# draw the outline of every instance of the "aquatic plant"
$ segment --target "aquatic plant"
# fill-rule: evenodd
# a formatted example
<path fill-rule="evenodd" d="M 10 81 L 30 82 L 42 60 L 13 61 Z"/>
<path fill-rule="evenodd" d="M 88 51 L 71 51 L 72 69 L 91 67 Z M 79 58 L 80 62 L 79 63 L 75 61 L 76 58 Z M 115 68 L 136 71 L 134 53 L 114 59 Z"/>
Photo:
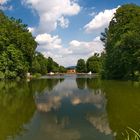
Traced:
<path fill-rule="evenodd" d="M 122 134 L 126 137 L 125 138 L 124 140 L 140 140 L 140 131 L 138 131 L 138 132 L 130 127 L 127 127 L 127 130 L 125 130 L 126 132 L 126 136 L 123 132 Z M 128 132 L 128 130 L 129 130 L 129 131 Z"/>

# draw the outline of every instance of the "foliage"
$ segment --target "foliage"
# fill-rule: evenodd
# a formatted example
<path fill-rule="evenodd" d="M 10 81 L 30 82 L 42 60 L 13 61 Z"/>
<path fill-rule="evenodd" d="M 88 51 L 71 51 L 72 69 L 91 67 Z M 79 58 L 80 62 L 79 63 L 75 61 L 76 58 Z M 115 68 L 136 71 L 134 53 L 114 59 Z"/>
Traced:
<path fill-rule="evenodd" d="M 128 126 L 128 131 L 129 129 L 130 133 L 126 130 L 126 136 L 125 140 L 140 140 L 140 136 L 139 132 L 138 132 L 133 129 L 129 127 Z M 125 135 L 124 132 L 123 135 Z"/>
<path fill-rule="evenodd" d="M 67 71 L 66 70 L 63 66 L 59 66 L 51 57 L 45 58 L 41 53 L 37 52 L 36 53 L 32 63 L 32 68 L 31 70 L 33 74 L 39 73 L 43 75 L 51 72 L 59 72 L 63 73 Z"/>
<path fill-rule="evenodd" d="M 51 72 L 59 72 L 59 65 L 54 61 L 53 60 L 51 57 L 48 57 L 48 65 L 47 66 L 49 74 Z"/>
<path fill-rule="evenodd" d="M 22 21 L 20 20 L 15 20 L 14 18 L 10 18 L 4 15 L 2 11 L 0 11 L 0 23 L 1 21 L 0 28 L 0 70 L 2 74 L 3 72 L 4 78 L 7 78 L 12 79 L 17 77 L 17 76 L 21 77 L 25 77 L 27 72 L 29 69 L 31 65 L 34 54 L 37 44 L 31 34 L 28 30 L 26 25 L 22 24 Z"/>
<path fill-rule="evenodd" d="M 0 71 L 0 79 L 4 79 L 4 73 Z"/>
<path fill-rule="evenodd" d="M 96 53 L 95 54 L 87 59 L 86 64 L 84 60 L 85 59 L 79 59 L 77 62 L 76 71 L 81 73 L 90 72 L 95 73 L 100 73 L 98 74 L 103 73 L 104 73 L 104 63 L 105 59 L 104 61 L 105 57 L 105 53 L 103 53 L 100 55 Z"/>
<path fill-rule="evenodd" d="M 59 68 L 59 72 L 62 73 L 66 73 L 67 70 L 66 69 L 64 66 L 60 66 Z"/>
<path fill-rule="evenodd" d="M 86 67 L 85 60 L 83 59 L 79 59 L 77 63 L 76 70 L 77 72 L 81 73 L 85 73 L 86 71 Z"/>
<path fill-rule="evenodd" d="M 0 79 L 14 79 L 17 77 L 23 78 L 25 77 L 27 72 L 30 72 L 34 74 L 38 73 L 41 74 L 45 74 L 52 71 L 54 72 L 65 71 L 65 68 L 61 66 L 61 67 L 51 58 L 49 57 L 48 59 L 44 57 L 41 53 L 35 51 L 37 46 L 37 44 L 34 39 L 32 35 L 28 30 L 27 25 L 23 24 L 21 20 L 17 20 L 13 18 L 10 18 L 4 15 L 4 14 L 1 10 L 0 13 L 0 61 Z"/>
<path fill-rule="evenodd" d="M 111 79 L 136 79 L 140 77 L 140 21 L 140 6 L 139 6 L 132 4 L 126 4 L 117 9 L 116 13 L 111 21 L 108 29 L 105 29 L 105 32 L 100 35 L 102 35 L 101 39 L 104 43 L 106 51 L 105 68 L 104 66 L 105 74 L 106 78 Z"/>
<path fill-rule="evenodd" d="M 47 72 L 48 61 L 47 58 L 44 57 L 41 53 L 37 52 L 36 51 L 35 56 L 32 63 L 32 70 L 31 68 L 32 73 L 35 73 L 46 74 Z"/>
<path fill-rule="evenodd" d="M 95 53 L 94 56 L 93 56 L 89 58 L 88 59 L 86 63 L 87 68 L 87 72 L 91 72 L 90 71 L 93 73 L 99 73 L 101 70 L 101 57 L 99 56 L 100 55 Z"/>

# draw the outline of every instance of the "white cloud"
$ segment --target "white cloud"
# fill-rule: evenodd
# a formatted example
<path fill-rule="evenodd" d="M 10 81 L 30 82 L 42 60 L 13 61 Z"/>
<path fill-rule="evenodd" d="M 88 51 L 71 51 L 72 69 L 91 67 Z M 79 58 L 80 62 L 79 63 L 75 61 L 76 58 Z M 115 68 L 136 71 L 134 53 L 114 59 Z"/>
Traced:
<path fill-rule="evenodd" d="M 33 10 L 38 14 L 40 19 L 38 29 L 37 27 L 37 32 L 40 33 L 50 32 L 56 29 L 58 25 L 59 25 L 64 28 L 68 27 L 69 22 L 67 18 L 64 17 L 68 16 L 72 16 L 78 14 L 80 11 L 80 7 L 76 1 L 72 0 L 39 0 L 22 0 L 22 2 Z"/>
<path fill-rule="evenodd" d="M 48 48 L 48 47 L 52 49 L 55 48 L 61 48 L 62 47 L 61 44 L 61 39 L 57 36 L 51 36 L 50 34 L 44 33 L 46 34 L 39 34 L 36 38 L 35 40 L 41 45 Z"/>
<path fill-rule="evenodd" d="M 0 4 L 2 4 L 2 5 L 7 3 L 9 0 L 0 0 Z"/>
<path fill-rule="evenodd" d="M 30 27 L 28 27 L 29 32 L 34 33 L 35 29 L 36 28 Z"/>
<path fill-rule="evenodd" d="M 91 33 L 95 30 L 102 28 L 108 27 L 109 23 L 113 17 L 114 15 L 114 14 L 119 7 L 118 5 L 118 7 L 110 10 L 104 10 L 103 12 L 99 12 L 89 23 L 84 26 L 84 28 L 87 33 Z"/>
<path fill-rule="evenodd" d="M 82 57 L 87 58 L 95 53 L 100 53 L 102 52 L 104 47 L 103 46 L 102 42 L 100 41 L 100 37 L 97 37 L 91 41 L 87 42 L 74 40 L 69 43 L 70 45 L 69 49 L 73 51 L 72 52 L 75 54 L 73 55 L 84 56 Z"/>
<path fill-rule="evenodd" d="M 108 118 L 106 113 L 103 114 L 99 115 L 101 116 L 92 116 L 90 113 L 87 118 L 88 118 L 88 120 L 98 131 L 107 135 L 110 135 L 112 132 L 111 127 L 110 129 Z M 114 135 L 115 137 L 115 132 Z"/>
<path fill-rule="evenodd" d="M 11 6 L 0 5 L 0 10 L 6 11 L 7 10 L 13 10 L 13 7 Z"/>
<path fill-rule="evenodd" d="M 95 13 L 94 11 L 90 13 L 89 16 L 94 17 L 96 15 L 96 11 Z"/>
<path fill-rule="evenodd" d="M 11 0 L 0 0 L 0 10 L 4 10 L 2 11 L 8 10 L 12 10 L 14 8 L 11 6 L 7 6 L 7 3 Z"/>
<path fill-rule="evenodd" d="M 72 65 L 76 65 L 78 59 L 82 58 L 86 60 L 89 57 L 93 55 L 95 54 L 93 53 L 101 53 L 103 50 L 104 49 L 103 44 L 100 40 L 100 37 L 97 37 L 93 39 L 94 40 L 88 42 L 82 41 L 72 40 L 69 44 L 67 48 L 62 45 L 62 41 L 60 37 L 58 36 L 54 36 L 44 33 L 46 34 L 39 34 L 36 38 L 35 40 L 39 43 L 38 50 L 39 51 L 43 53 L 46 57 L 50 56 L 51 57 L 57 62 L 61 65 L 68 66 Z"/>
<path fill-rule="evenodd" d="M 69 20 L 63 17 L 62 17 L 58 19 L 59 23 L 58 24 L 63 28 L 68 28 L 69 24 Z"/>

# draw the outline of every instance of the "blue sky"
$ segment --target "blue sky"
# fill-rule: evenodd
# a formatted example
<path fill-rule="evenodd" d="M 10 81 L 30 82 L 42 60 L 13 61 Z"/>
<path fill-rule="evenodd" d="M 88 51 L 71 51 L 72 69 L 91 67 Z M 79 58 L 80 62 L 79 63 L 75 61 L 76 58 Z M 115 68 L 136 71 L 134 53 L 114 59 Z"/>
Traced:
<path fill-rule="evenodd" d="M 80 58 L 86 59 L 91 56 L 96 52 L 101 53 L 103 50 L 103 45 L 100 39 L 100 33 L 104 31 L 104 28 L 108 26 L 109 22 L 113 16 L 119 6 L 123 4 L 130 3 L 134 3 L 140 6 L 140 0 L 0 0 L 0 9 L 2 9 L 6 15 L 14 17 L 18 19 L 22 19 L 23 23 L 28 25 L 29 29 L 36 38 L 36 40 L 39 44 L 37 50 L 43 53 L 46 57 L 50 56 L 61 65 L 67 66 L 76 65 L 77 60 Z"/>

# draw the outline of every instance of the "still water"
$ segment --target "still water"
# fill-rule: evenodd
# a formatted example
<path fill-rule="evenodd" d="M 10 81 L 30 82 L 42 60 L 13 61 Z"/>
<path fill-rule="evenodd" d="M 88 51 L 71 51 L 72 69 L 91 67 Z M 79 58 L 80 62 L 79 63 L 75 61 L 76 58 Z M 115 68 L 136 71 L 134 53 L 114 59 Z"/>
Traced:
<path fill-rule="evenodd" d="M 73 76 L 54 77 L 52 78 L 48 77 L 28 82 L 0 82 L 0 140 L 123 140 L 127 132 L 126 131 L 128 126 L 138 131 L 140 127 L 140 83 L 136 82 L 112 81 L 103 81 L 90 77 L 82 77 L 73 75 Z"/>

